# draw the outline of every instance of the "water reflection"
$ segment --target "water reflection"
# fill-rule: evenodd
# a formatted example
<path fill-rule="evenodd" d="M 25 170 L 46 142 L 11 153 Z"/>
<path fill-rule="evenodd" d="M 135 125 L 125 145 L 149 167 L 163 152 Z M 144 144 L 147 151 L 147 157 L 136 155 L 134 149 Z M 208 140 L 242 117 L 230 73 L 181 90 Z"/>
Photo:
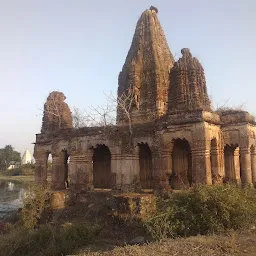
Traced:
<path fill-rule="evenodd" d="M 8 182 L 8 189 L 9 191 L 13 191 L 14 187 L 14 183 L 12 182 Z"/>
<path fill-rule="evenodd" d="M 0 221 L 3 220 L 11 214 L 15 212 L 21 207 L 23 206 L 23 194 L 25 193 L 25 189 L 26 185 L 24 183 L 13 181 L 0 181 Z"/>

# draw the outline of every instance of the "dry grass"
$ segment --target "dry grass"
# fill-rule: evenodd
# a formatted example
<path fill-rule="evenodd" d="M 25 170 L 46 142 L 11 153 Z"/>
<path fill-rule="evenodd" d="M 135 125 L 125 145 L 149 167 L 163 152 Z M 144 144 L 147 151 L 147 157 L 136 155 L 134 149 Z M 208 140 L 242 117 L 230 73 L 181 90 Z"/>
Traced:
<path fill-rule="evenodd" d="M 29 182 L 34 182 L 34 176 L 8 176 L 0 175 L 0 180 L 11 181 Z"/>
<path fill-rule="evenodd" d="M 0 174 L 0 180 L 8 181 L 12 181 L 27 182 L 34 182 L 34 177 L 35 179 L 34 175 L 23 175 L 11 176 L 7 176 Z M 51 182 L 51 177 L 49 174 L 47 177 L 47 181 Z"/>
<path fill-rule="evenodd" d="M 171 239 L 159 242 L 155 242 L 147 245 L 139 246 L 132 246 L 118 247 L 110 251 L 100 252 L 89 252 L 89 249 L 81 254 L 78 255 L 83 256 L 151 256 L 162 256 L 166 255 L 171 256 L 201 256 L 228 256 L 239 255 L 256 256 L 256 233 L 243 234 L 234 233 L 226 236 L 199 236 L 187 238 Z"/>

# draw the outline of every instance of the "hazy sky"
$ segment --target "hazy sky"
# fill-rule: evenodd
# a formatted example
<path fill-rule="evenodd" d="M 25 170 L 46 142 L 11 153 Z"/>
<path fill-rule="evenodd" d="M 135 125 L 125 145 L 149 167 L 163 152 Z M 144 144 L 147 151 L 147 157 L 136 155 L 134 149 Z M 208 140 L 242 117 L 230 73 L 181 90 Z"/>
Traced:
<path fill-rule="evenodd" d="M 91 105 L 99 105 L 104 99 L 104 91 L 111 91 L 116 92 L 118 75 L 121 69 L 130 46 L 137 21 L 143 11 L 153 5 L 159 8 L 158 16 L 164 30 L 173 55 L 180 56 L 180 50 L 185 47 L 189 48 L 194 56 L 198 57 L 205 69 L 208 91 L 215 106 L 221 105 L 228 101 L 228 106 L 237 106 L 243 104 L 252 113 L 256 114 L 256 0 L 186 0 L 180 1 L 164 0 L 131 0 L 127 1 L 115 0 L 102 1 L 76 0 L 0 0 L 0 124 L 0 148 L 10 143 L 18 150 L 23 152 L 28 147 L 32 154 L 35 134 L 40 132 L 42 115 L 40 109 L 43 105 L 48 94 L 54 90 L 60 90 L 66 95 L 69 106 L 84 109 Z"/>

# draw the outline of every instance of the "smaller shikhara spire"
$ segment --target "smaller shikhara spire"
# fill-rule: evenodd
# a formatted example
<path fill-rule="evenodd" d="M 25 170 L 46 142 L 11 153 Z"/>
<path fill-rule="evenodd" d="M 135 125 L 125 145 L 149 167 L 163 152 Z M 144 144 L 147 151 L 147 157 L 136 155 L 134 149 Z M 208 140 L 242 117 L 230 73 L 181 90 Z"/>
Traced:
<path fill-rule="evenodd" d="M 207 93 L 206 81 L 205 79 L 204 70 L 198 59 L 192 56 L 189 49 L 185 48 L 181 50 L 182 56 L 176 63 L 175 61 L 174 67 L 171 69 L 170 76 L 169 103 L 168 101 L 169 112 L 177 111 L 196 110 L 200 110 L 211 111 L 211 103 Z"/>
<path fill-rule="evenodd" d="M 165 114 L 167 109 L 169 78 L 169 72 L 174 63 L 174 59 L 169 48 L 162 28 L 157 16 L 158 11 L 156 7 L 151 6 L 148 10 L 144 11 L 137 23 L 131 46 L 122 69 L 119 75 L 118 85 L 118 98 L 129 91 L 134 91 L 134 103 L 130 111 L 131 117 L 133 122 L 139 122 L 157 118 Z M 120 123 L 125 122 L 125 115 L 121 109 L 118 109 L 117 114 L 117 122 Z"/>
<path fill-rule="evenodd" d="M 66 96 L 65 98 L 65 96 L 62 92 L 54 91 L 49 94 L 49 95 L 45 104 L 44 105 L 44 109 L 43 120 L 42 124 L 41 133 L 49 133 L 68 128 L 72 128 L 72 115 L 69 107 L 67 103 L 65 103 Z"/>

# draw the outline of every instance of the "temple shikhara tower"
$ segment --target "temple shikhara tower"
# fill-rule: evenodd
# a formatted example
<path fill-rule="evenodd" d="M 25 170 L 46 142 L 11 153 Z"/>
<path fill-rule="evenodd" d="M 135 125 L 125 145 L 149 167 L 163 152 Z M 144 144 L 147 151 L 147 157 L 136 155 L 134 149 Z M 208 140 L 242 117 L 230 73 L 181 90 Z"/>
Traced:
<path fill-rule="evenodd" d="M 174 59 L 167 43 L 163 30 L 159 21 L 155 10 L 151 8 L 153 10 L 147 10 L 143 12 L 137 24 L 133 40 L 122 70 L 120 73 L 119 78 L 118 97 L 128 90 L 133 89 L 135 93 L 134 98 L 135 98 L 131 114 L 132 118 L 134 122 L 141 122 L 158 118 L 166 114 L 168 98 L 169 80 L 169 73 L 174 64 Z M 117 116 L 117 122 L 121 123 L 124 118 L 122 111 L 118 111 Z"/>
<path fill-rule="evenodd" d="M 36 135 L 34 154 L 36 164 L 35 181 L 44 185 L 47 181 L 47 169 L 48 155 L 52 154 L 52 188 L 58 190 L 64 189 L 68 186 L 72 191 L 85 192 L 97 189 L 105 189 L 122 192 L 141 192 L 148 190 L 161 193 L 173 189 L 183 189 L 195 184 L 213 184 L 230 182 L 245 185 L 256 185 L 256 125 L 254 117 L 247 112 L 242 110 L 226 109 L 213 111 L 210 100 L 208 95 L 204 69 L 200 62 L 187 47 L 182 49 L 180 59 L 175 62 L 158 18 L 158 11 L 154 6 L 143 12 L 137 23 L 131 45 L 118 78 L 117 98 L 125 105 L 118 105 L 117 112 L 116 125 L 100 127 L 86 127 L 77 129 L 72 127 L 72 115 L 63 93 L 59 92 L 52 92 L 45 103 L 43 121 L 41 133 Z"/>
<path fill-rule="evenodd" d="M 30 153 L 28 149 L 26 149 L 22 157 L 21 162 L 22 165 L 31 164 L 32 162 L 32 158 Z"/>

